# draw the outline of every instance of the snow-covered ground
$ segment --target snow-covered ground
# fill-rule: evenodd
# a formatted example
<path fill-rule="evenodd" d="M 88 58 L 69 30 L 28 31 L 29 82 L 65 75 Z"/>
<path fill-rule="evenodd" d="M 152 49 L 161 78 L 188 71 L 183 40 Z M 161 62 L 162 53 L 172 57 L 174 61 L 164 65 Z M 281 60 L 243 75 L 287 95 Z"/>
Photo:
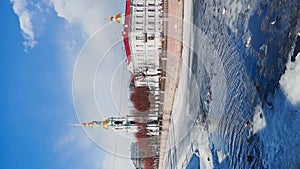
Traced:
<path fill-rule="evenodd" d="M 188 96 L 189 92 L 189 86 L 190 81 L 195 81 L 191 71 L 192 57 L 191 53 L 194 52 L 193 46 L 194 40 L 194 29 L 192 13 L 192 9 L 193 5 L 191 1 L 185 1 L 184 8 L 184 20 L 183 41 L 182 66 L 178 88 L 174 101 L 174 105 L 172 113 L 172 120 L 169 133 L 168 142 L 167 154 L 165 160 L 164 168 L 185 168 L 196 150 L 201 151 L 198 155 L 200 158 L 200 162 L 201 168 L 212 168 L 212 162 L 208 161 L 207 158 L 213 159 L 210 152 L 208 137 L 208 132 L 206 131 L 204 126 L 197 125 L 196 123 L 201 121 L 197 121 L 197 113 L 189 113 L 189 100 Z M 193 144 L 189 143 L 193 142 Z"/>
<path fill-rule="evenodd" d="M 252 125 L 253 125 L 253 129 L 251 134 L 255 134 L 260 130 L 265 128 L 266 126 L 266 122 L 264 117 L 264 113 L 262 108 L 261 105 L 257 105 L 254 110 L 254 115 Z"/>

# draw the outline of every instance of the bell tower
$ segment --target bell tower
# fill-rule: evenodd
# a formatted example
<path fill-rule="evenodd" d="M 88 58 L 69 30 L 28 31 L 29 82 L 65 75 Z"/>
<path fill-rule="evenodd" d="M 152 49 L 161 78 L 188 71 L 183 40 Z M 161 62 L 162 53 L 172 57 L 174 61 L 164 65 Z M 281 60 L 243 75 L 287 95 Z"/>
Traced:
<path fill-rule="evenodd" d="M 135 122 L 133 117 L 127 116 L 125 117 L 112 117 L 107 119 L 107 125 L 103 128 L 112 129 L 116 131 L 123 131 L 132 132 L 136 132 L 138 131 L 138 127 L 136 122 Z"/>
<path fill-rule="evenodd" d="M 159 135 L 159 129 L 158 118 L 156 117 L 148 117 L 146 121 L 148 122 L 146 122 L 140 123 L 136 121 L 140 119 L 138 117 L 130 116 L 127 116 L 123 117 L 110 117 L 103 121 L 93 121 L 86 123 L 74 124 L 70 124 L 76 126 L 96 128 L 100 127 L 106 129 L 110 129 L 116 131 L 136 132 L 140 131 L 139 130 L 139 124 L 144 126 L 148 130 L 148 134 L 151 135 Z M 140 117 L 143 118 L 145 117 Z"/>
<path fill-rule="evenodd" d="M 69 124 L 75 126 L 87 127 L 95 128 L 100 127 L 106 129 L 111 129 L 117 131 L 138 132 L 138 127 L 136 122 L 134 121 L 134 117 L 128 116 L 124 117 L 115 117 L 107 118 L 106 120 L 102 121 L 92 121 L 87 123 L 73 124 Z"/>

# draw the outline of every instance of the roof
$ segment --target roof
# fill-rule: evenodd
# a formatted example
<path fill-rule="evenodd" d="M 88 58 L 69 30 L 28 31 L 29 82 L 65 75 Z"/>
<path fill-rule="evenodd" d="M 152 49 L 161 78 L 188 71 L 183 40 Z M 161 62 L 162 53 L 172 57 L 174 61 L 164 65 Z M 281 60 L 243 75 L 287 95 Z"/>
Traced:
<path fill-rule="evenodd" d="M 130 6 L 131 2 L 130 1 L 132 0 L 126 0 L 125 18 L 124 28 L 123 37 L 123 39 L 126 53 L 127 61 L 128 65 L 131 61 L 131 54 L 129 42 L 129 34 L 130 18 Z"/>

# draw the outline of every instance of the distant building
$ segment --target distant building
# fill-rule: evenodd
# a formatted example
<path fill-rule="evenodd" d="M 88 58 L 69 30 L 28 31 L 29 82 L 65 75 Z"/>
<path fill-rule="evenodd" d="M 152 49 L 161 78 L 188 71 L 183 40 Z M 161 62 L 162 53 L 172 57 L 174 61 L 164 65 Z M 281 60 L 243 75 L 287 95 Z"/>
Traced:
<path fill-rule="evenodd" d="M 141 151 L 140 153 L 140 149 L 138 147 L 136 143 L 132 143 L 130 148 L 131 154 L 131 159 L 136 169 L 144 169 L 143 160 L 143 156 Z"/>

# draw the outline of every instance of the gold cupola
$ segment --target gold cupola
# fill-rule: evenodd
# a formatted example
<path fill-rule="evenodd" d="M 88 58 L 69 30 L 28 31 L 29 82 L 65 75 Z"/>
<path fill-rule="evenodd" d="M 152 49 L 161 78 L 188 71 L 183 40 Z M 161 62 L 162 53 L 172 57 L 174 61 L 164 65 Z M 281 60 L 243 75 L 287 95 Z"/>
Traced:
<path fill-rule="evenodd" d="M 112 16 L 108 17 L 109 22 L 110 21 L 114 21 L 119 24 L 123 24 L 123 19 L 124 21 L 122 14 L 121 13 L 117 13 L 114 17 Z"/>

